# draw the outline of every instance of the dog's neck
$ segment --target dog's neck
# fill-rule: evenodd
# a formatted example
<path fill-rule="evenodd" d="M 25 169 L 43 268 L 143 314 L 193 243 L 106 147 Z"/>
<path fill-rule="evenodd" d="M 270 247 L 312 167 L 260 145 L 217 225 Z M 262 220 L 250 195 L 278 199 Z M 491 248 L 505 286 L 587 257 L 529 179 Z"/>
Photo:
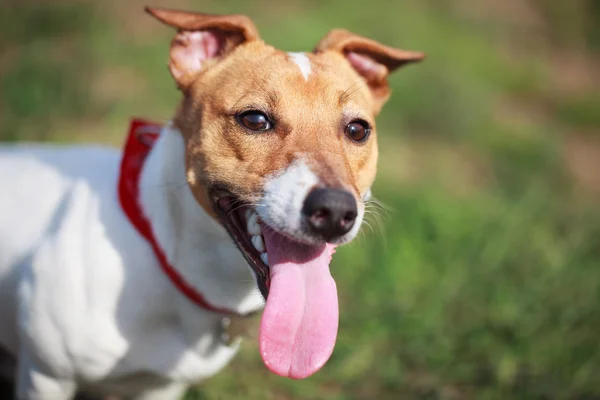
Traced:
<path fill-rule="evenodd" d="M 163 129 L 144 165 L 140 181 L 140 201 L 144 213 L 151 223 L 156 240 L 164 252 L 169 262 L 189 284 L 205 297 L 208 302 L 216 307 L 228 309 L 243 314 L 260 309 L 264 304 L 252 273 L 223 227 L 208 215 L 196 201 L 186 181 L 185 172 L 185 146 L 181 133 L 169 123 Z"/>

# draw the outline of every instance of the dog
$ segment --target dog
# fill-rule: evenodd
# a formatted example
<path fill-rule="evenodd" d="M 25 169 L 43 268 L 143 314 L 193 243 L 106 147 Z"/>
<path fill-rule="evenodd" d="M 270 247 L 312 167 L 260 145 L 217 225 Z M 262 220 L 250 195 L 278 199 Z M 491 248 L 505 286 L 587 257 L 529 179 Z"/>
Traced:
<path fill-rule="evenodd" d="M 263 43 L 251 19 L 241 15 L 212 15 L 146 7 L 148 13 L 177 31 L 170 45 L 168 68 L 183 98 L 172 120 L 164 125 L 134 119 L 124 151 L 92 146 L 61 147 L 26 144 L 2 147 L 0 153 L 0 346 L 4 351 L 4 373 L 15 378 L 17 399 L 71 399 L 77 393 L 140 399 L 177 399 L 192 385 L 214 375 L 234 357 L 240 341 L 233 326 L 263 309 L 258 347 L 266 368 L 279 375 L 300 380 L 320 370 L 333 352 L 338 326 L 337 289 L 328 267 L 336 246 L 350 242 L 358 234 L 376 173 L 377 153 L 375 118 L 390 95 L 387 75 L 401 66 L 423 60 L 423 53 L 395 49 L 341 29 L 329 32 L 310 53 L 286 53 Z"/>

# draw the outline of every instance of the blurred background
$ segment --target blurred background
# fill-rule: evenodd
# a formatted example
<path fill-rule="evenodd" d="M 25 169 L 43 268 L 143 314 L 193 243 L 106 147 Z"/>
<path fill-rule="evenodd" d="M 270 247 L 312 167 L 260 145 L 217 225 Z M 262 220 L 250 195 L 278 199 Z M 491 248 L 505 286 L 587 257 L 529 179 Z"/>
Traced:
<path fill-rule="evenodd" d="M 245 13 L 253 18 L 266 42 L 288 51 L 309 51 L 330 28 L 342 27 L 394 46 L 427 52 L 425 63 L 405 68 L 390 77 L 393 94 L 378 122 L 381 153 L 375 194 L 390 209 L 373 218 L 357 241 L 337 253 L 332 270 L 342 300 L 338 343 L 330 361 L 318 374 L 304 381 L 291 381 L 270 374 L 262 364 L 254 341 L 244 343 L 242 352 L 228 368 L 188 395 L 187 399 L 600 399 L 600 1 L 590 0 L 343 0 L 275 1 L 155 0 L 150 4 L 215 13 Z M 0 139 L 6 141 L 99 142 L 120 147 L 132 115 L 167 121 L 180 98 L 166 68 L 168 45 L 174 32 L 143 14 L 144 1 L 2 0 L 0 15 Z"/>

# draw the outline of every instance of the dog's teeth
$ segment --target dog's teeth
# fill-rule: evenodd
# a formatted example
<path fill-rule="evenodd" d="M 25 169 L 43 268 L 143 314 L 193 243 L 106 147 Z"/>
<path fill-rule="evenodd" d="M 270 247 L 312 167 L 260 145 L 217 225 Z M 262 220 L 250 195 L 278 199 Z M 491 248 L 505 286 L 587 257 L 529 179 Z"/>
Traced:
<path fill-rule="evenodd" d="M 268 254 L 266 253 L 262 253 L 260 256 L 261 259 L 263 263 L 267 266 L 269 266 L 268 258 Z"/>
<path fill-rule="evenodd" d="M 258 235 L 262 234 L 260 225 L 258 223 L 258 216 L 256 213 L 252 213 L 248 219 L 247 222 L 247 230 L 249 234 L 254 235 Z"/>
<path fill-rule="evenodd" d="M 253 235 L 251 239 L 252 243 L 256 250 L 257 250 L 261 253 L 265 252 L 265 248 L 263 240 L 261 236 L 259 235 Z"/>
<path fill-rule="evenodd" d="M 248 208 L 248 209 L 245 210 L 245 219 L 248 220 L 253 212 L 252 210 Z"/>

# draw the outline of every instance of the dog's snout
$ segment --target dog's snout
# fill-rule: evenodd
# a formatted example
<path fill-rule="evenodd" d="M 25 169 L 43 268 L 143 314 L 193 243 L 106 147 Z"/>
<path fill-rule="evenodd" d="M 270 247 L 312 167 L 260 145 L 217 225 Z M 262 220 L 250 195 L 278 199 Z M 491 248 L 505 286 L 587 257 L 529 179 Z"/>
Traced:
<path fill-rule="evenodd" d="M 336 239 L 349 232 L 354 225 L 357 215 L 357 206 L 356 201 L 353 195 L 347 191 L 339 189 L 325 188 L 319 188 L 311 191 L 305 199 L 302 212 L 313 234 L 317 235 L 328 241 Z"/>

